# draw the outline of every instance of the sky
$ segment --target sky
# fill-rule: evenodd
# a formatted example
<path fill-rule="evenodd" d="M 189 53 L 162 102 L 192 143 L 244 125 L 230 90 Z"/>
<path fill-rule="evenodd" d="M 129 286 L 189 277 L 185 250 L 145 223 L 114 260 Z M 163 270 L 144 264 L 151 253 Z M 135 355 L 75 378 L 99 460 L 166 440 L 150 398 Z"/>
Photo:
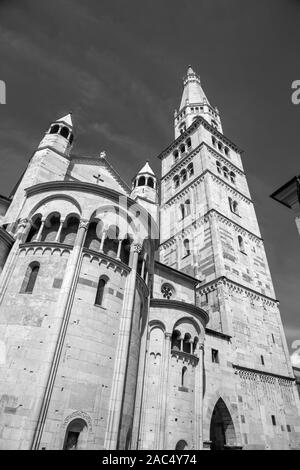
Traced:
<path fill-rule="evenodd" d="M 173 115 L 180 102 L 183 77 L 189 64 L 200 74 L 201 82 L 209 101 L 219 109 L 225 135 L 244 149 L 243 161 L 263 238 L 290 350 L 294 340 L 300 340 L 300 241 L 291 211 L 269 198 L 271 193 L 298 173 L 300 107 L 291 102 L 291 83 L 300 79 L 300 0 L 157 0 L 100 0 L 54 0 L 50 2 L 34 0 L 0 0 L 0 79 L 5 81 L 7 89 L 6 105 L 0 105 L 0 194 L 8 195 L 26 167 L 28 161 L 51 122 L 72 111 L 75 130 L 74 154 L 97 155 L 104 149 L 110 161 L 128 183 L 147 159 L 159 176 L 161 163 L 156 157 L 174 138 Z"/>

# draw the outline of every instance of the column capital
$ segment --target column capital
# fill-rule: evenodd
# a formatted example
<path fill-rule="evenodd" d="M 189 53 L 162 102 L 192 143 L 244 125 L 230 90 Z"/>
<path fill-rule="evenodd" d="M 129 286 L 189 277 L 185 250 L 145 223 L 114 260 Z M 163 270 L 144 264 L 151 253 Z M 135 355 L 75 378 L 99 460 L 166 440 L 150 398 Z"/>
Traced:
<path fill-rule="evenodd" d="M 87 219 L 80 219 L 79 226 L 80 230 L 82 228 L 86 230 L 88 229 L 89 224 L 89 220 Z"/>
<path fill-rule="evenodd" d="M 131 246 L 131 251 L 133 251 L 135 253 L 140 253 L 142 250 L 142 244 L 138 242 L 134 242 Z"/>
<path fill-rule="evenodd" d="M 18 230 L 22 228 L 26 228 L 26 227 L 30 221 L 28 218 L 24 218 L 20 219 L 20 220 L 18 224 Z"/>

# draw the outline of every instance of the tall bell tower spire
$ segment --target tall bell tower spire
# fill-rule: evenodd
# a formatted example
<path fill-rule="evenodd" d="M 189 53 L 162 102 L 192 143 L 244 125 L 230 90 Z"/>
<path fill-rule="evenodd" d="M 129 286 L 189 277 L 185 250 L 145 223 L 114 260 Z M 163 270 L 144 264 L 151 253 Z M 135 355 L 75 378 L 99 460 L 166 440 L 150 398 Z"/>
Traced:
<path fill-rule="evenodd" d="M 222 132 L 222 127 L 218 109 L 211 106 L 201 85 L 200 76 L 196 73 L 194 71 L 191 66 L 188 66 L 187 73 L 183 80 L 183 91 L 179 111 L 175 111 L 174 119 L 175 133 L 175 139 L 186 130 L 198 116 L 202 116 L 211 124 L 218 129 L 218 131 Z"/>

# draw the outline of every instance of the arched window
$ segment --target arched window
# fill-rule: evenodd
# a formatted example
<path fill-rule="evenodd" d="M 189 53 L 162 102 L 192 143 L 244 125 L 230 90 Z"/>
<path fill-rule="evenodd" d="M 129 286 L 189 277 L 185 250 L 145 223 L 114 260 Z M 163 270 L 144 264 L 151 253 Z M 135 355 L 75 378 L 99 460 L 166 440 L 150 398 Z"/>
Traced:
<path fill-rule="evenodd" d="M 213 127 L 217 127 L 217 125 L 216 121 L 212 119 L 211 122 L 211 123 Z"/>
<path fill-rule="evenodd" d="M 73 133 L 71 133 L 69 139 L 70 144 L 72 144 L 74 139 L 74 137 Z"/>
<path fill-rule="evenodd" d="M 184 387 L 186 386 L 186 379 L 187 371 L 187 367 L 183 367 L 181 373 L 181 386 Z"/>
<path fill-rule="evenodd" d="M 242 253 L 245 253 L 245 248 L 243 239 L 239 234 L 238 238 L 239 248 Z"/>
<path fill-rule="evenodd" d="M 191 255 L 190 254 L 190 243 L 188 239 L 185 239 L 183 243 L 184 247 L 184 257 L 187 256 Z"/>
<path fill-rule="evenodd" d="M 218 161 L 216 161 L 216 164 L 218 173 L 220 173 L 220 175 L 222 171 L 221 167 L 221 163 Z"/>
<path fill-rule="evenodd" d="M 81 447 L 84 440 L 84 436 L 87 432 L 87 425 L 85 421 L 80 418 L 76 418 L 78 419 L 73 420 L 68 426 L 66 431 L 65 440 L 63 448 L 65 450 L 79 450 Z"/>
<path fill-rule="evenodd" d="M 145 184 L 145 177 L 143 176 L 141 176 L 138 181 L 138 186 L 144 186 Z"/>
<path fill-rule="evenodd" d="M 190 163 L 187 168 L 188 173 L 189 177 L 193 176 L 194 174 L 194 170 L 193 163 Z"/>
<path fill-rule="evenodd" d="M 174 158 L 174 162 L 177 162 L 179 155 L 178 149 L 177 151 L 176 149 L 173 153 Z"/>
<path fill-rule="evenodd" d="M 174 330 L 172 334 L 171 343 L 171 349 L 174 350 L 180 351 L 181 347 L 180 332 L 178 330 Z"/>
<path fill-rule="evenodd" d="M 191 140 L 189 137 L 186 141 L 186 144 L 189 149 L 191 146 Z"/>
<path fill-rule="evenodd" d="M 35 286 L 36 281 L 40 267 L 40 264 L 37 262 L 32 262 L 28 267 L 22 284 L 21 291 L 19 292 L 24 293 L 30 294 L 32 293 Z"/>
<path fill-rule="evenodd" d="M 98 284 L 96 296 L 95 301 L 95 305 L 100 306 L 104 305 L 103 304 L 105 289 L 105 287 L 107 283 L 107 279 L 102 277 L 100 277 Z"/>
<path fill-rule="evenodd" d="M 187 449 L 187 442 L 185 440 L 182 440 L 178 441 L 176 445 L 175 450 L 183 450 Z"/>
<path fill-rule="evenodd" d="M 173 177 L 173 181 L 174 187 L 175 189 L 179 187 L 180 182 L 179 177 L 178 175 L 175 175 L 174 179 Z"/>
<path fill-rule="evenodd" d="M 161 288 L 161 292 L 163 296 L 163 298 L 165 298 L 169 300 L 173 295 L 174 293 L 174 289 L 170 284 L 164 283 Z"/>
<path fill-rule="evenodd" d="M 65 222 L 65 223 L 62 230 L 60 239 L 61 243 L 72 245 L 74 245 L 78 229 L 79 223 L 79 218 L 75 216 L 69 216 Z"/>
<path fill-rule="evenodd" d="M 54 134 L 58 133 L 60 128 L 59 125 L 55 124 L 56 125 L 51 126 L 49 134 L 50 132 L 50 134 Z"/>
<path fill-rule="evenodd" d="M 118 252 L 119 236 L 119 228 L 115 225 L 110 225 L 106 233 L 106 236 L 103 249 L 104 253 L 108 255 L 109 256 L 116 258 Z"/>
<path fill-rule="evenodd" d="M 180 174 L 181 181 L 182 183 L 186 181 L 187 179 L 187 174 L 186 169 L 183 169 Z"/>
<path fill-rule="evenodd" d="M 182 220 L 185 216 L 185 211 L 184 204 L 180 204 L 180 216 Z"/>
<path fill-rule="evenodd" d="M 191 204 L 189 199 L 185 201 L 185 216 L 186 216 L 190 215 L 191 211 Z"/>
<path fill-rule="evenodd" d="M 186 333 L 184 337 L 183 344 L 183 351 L 189 354 L 191 353 L 191 338 L 190 334 Z"/>
<path fill-rule="evenodd" d="M 238 205 L 237 201 L 234 200 L 232 203 L 232 209 L 235 214 L 238 214 Z"/>
<path fill-rule="evenodd" d="M 236 176 L 234 172 L 230 172 L 230 179 L 233 184 L 235 184 L 236 180 Z"/>
<path fill-rule="evenodd" d="M 103 227 L 103 222 L 100 220 L 92 220 L 89 224 L 89 225 L 87 233 L 85 240 L 84 247 L 96 251 L 100 250 L 101 243 L 101 239 Z"/>
<path fill-rule="evenodd" d="M 70 131 L 69 130 L 68 128 L 64 126 L 64 128 L 63 126 L 60 132 L 61 136 L 67 139 L 69 136 Z"/>
<path fill-rule="evenodd" d="M 51 242 L 55 241 L 60 225 L 60 214 L 58 213 L 52 213 L 46 219 L 41 238 L 41 241 L 47 242 Z"/>
<path fill-rule="evenodd" d="M 181 153 L 181 154 L 185 153 L 185 149 L 186 151 L 185 146 L 183 143 L 182 146 L 181 144 L 179 148 Z"/>
<path fill-rule="evenodd" d="M 221 142 L 220 142 L 218 142 L 218 148 L 221 152 L 223 148 L 223 146 Z"/>
<path fill-rule="evenodd" d="M 148 180 L 147 184 L 148 186 L 149 187 L 154 188 L 154 182 L 153 178 L 149 177 Z"/>
<path fill-rule="evenodd" d="M 228 156 L 229 155 L 229 151 L 228 147 L 225 146 L 224 149 L 225 155 Z"/>
<path fill-rule="evenodd" d="M 39 231 L 41 224 L 41 218 L 42 218 L 41 214 L 37 214 L 39 215 L 34 216 L 32 220 L 32 224 L 26 240 L 26 244 L 27 243 L 34 241 Z"/>
<path fill-rule="evenodd" d="M 225 178 L 228 178 L 228 168 L 224 166 L 223 169 L 223 174 Z"/>
<path fill-rule="evenodd" d="M 216 145 L 217 142 L 215 137 L 213 135 L 212 137 L 212 142 L 213 146 L 217 146 Z"/>

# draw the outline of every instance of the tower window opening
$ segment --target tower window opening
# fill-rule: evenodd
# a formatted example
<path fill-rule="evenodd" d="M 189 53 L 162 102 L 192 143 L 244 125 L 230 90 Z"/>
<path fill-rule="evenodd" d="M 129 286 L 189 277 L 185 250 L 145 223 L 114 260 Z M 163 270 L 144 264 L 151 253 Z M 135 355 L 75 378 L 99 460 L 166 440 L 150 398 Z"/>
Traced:
<path fill-rule="evenodd" d="M 276 426 L 276 419 L 275 415 L 271 415 L 272 422 L 273 426 Z"/>
<path fill-rule="evenodd" d="M 230 210 L 234 213 L 238 215 L 238 205 L 237 201 L 233 200 L 230 197 L 228 198 L 229 202 Z"/>
<path fill-rule="evenodd" d="M 97 290 L 95 301 L 95 305 L 100 306 L 104 305 L 103 304 L 105 289 L 107 283 L 107 279 L 106 279 L 102 277 L 99 280 Z"/>
<path fill-rule="evenodd" d="M 259 356 L 261 357 L 261 364 L 264 365 L 265 365 L 264 359 L 263 355 Z"/>
<path fill-rule="evenodd" d="M 56 124 L 52 126 L 51 125 L 50 132 L 48 133 L 52 134 L 56 134 L 58 133 L 60 128 L 59 125 Z"/>
<path fill-rule="evenodd" d="M 223 167 L 223 174 L 226 179 L 228 179 L 228 168 L 227 167 Z"/>
<path fill-rule="evenodd" d="M 187 367 L 183 367 L 181 373 L 181 386 L 184 387 L 186 386 L 186 381 L 187 371 Z"/>
<path fill-rule="evenodd" d="M 213 135 L 212 138 L 212 142 L 213 146 L 216 146 L 216 142 L 217 144 L 216 139 Z"/>
<path fill-rule="evenodd" d="M 234 172 L 230 172 L 230 179 L 233 184 L 237 183 L 236 182 L 236 176 Z"/>
<path fill-rule="evenodd" d="M 70 144 L 72 144 L 74 139 L 74 137 L 73 133 L 71 133 L 69 139 Z"/>
<path fill-rule="evenodd" d="M 176 175 L 173 180 L 174 186 L 175 189 L 179 187 L 180 182 L 179 177 L 180 176 Z"/>
<path fill-rule="evenodd" d="M 211 350 L 212 356 L 212 362 L 215 363 L 219 363 L 219 351 L 215 349 L 213 349 Z"/>
<path fill-rule="evenodd" d="M 179 156 L 179 154 L 178 150 L 175 150 L 173 153 L 174 158 L 174 162 L 176 162 Z"/>
<path fill-rule="evenodd" d="M 221 167 L 221 163 L 218 161 L 216 161 L 216 164 L 218 173 L 220 173 L 220 175 L 222 171 Z"/>
<path fill-rule="evenodd" d="M 216 121 L 212 119 L 211 122 L 211 123 L 213 127 L 217 127 L 217 125 Z"/>
<path fill-rule="evenodd" d="M 147 186 L 153 188 L 154 188 L 154 182 L 153 178 L 148 177 L 150 178 L 148 178 Z"/>
<path fill-rule="evenodd" d="M 186 144 L 189 149 L 191 146 L 191 140 L 189 137 L 186 141 Z"/>
<path fill-rule="evenodd" d="M 181 180 L 182 183 L 186 181 L 187 179 L 187 173 L 185 169 L 183 169 L 180 174 Z"/>
<path fill-rule="evenodd" d="M 144 186 L 145 184 L 145 177 L 143 176 L 141 176 L 138 181 L 138 186 Z"/>
<path fill-rule="evenodd" d="M 239 235 L 238 237 L 239 249 L 241 252 L 245 254 L 245 249 L 244 242 L 243 238 Z"/>
<path fill-rule="evenodd" d="M 229 155 L 229 151 L 228 147 L 225 146 L 224 148 L 224 152 L 227 157 Z"/>
<path fill-rule="evenodd" d="M 184 204 L 180 204 L 180 214 L 181 220 L 184 219 L 185 215 L 185 209 Z"/>
<path fill-rule="evenodd" d="M 190 243 L 188 239 L 185 239 L 183 243 L 184 247 L 184 257 L 189 256 L 190 254 Z"/>
<path fill-rule="evenodd" d="M 185 201 L 185 208 L 184 206 L 185 212 L 185 216 L 186 216 L 190 215 L 191 211 L 191 204 L 189 199 Z"/>
<path fill-rule="evenodd" d="M 178 330 L 174 330 L 172 335 L 171 342 L 171 349 L 176 351 L 180 351 L 181 349 L 181 343 L 180 336 L 181 336 L 179 331 Z"/>
<path fill-rule="evenodd" d="M 180 150 L 181 154 L 185 153 L 186 149 L 184 144 L 183 143 L 180 147 Z"/>
<path fill-rule="evenodd" d="M 67 139 L 69 136 L 70 132 L 68 128 L 64 126 L 64 127 L 61 128 L 60 135 L 65 138 Z"/>
<path fill-rule="evenodd" d="M 30 294 L 33 292 L 36 282 L 40 267 L 40 264 L 37 262 L 32 262 L 28 267 L 22 284 L 21 291 L 19 292 L 24 293 Z"/>
<path fill-rule="evenodd" d="M 189 177 L 193 176 L 194 174 L 194 168 L 193 163 L 190 163 L 187 168 L 188 173 Z"/>
<path fill-rule="evenodd" d="M 223 146 L 221 142 L 220 142 L 218 142 L 218 148 L 221 152 L 223 148 Z"/>

